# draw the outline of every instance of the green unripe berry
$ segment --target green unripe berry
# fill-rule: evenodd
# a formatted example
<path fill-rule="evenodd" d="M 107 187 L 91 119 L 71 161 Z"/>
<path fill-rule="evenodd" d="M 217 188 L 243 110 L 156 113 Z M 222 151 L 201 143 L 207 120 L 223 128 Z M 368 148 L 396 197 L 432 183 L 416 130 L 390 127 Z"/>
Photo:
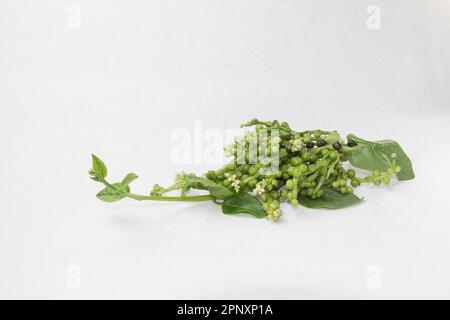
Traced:
<path fill-rule="evenodd" d="M 302 172 L 299 168 L 295 168 L 293 171 L 293 177 L 298 178 L 302 175 Z"/>
<path fill-rule="evenodd" d="M 291 176 L 293 176 L 294 171 L 294 167 L 292 167 L 290 166 L 287 171 L 287 173 Z"/>
<path fill-rule="evenodd" d="M 356 180 L 352 180 L 351 183 L 352 187 L 356 188 L 357 187 L 360 185 L 360 182 Z"/>
<path fill-rule="evenodd" d="M 292 206 L 297 207 L 299 205 L 299 201 L 296 199 L 295 199 L 291 200 L 291 202 Z"/>
<path fill-rule="evenodd" d="M 286 189 L 288 190 L 292 190 L 294 187 L 294 182 L 291 178 L 290 180 L 287 180 L 286 183 Z"/>
<path fill-rule="evenodd" d="M 377 179 L 373 181 L 373 183 L 376 187 L 377 186 L 381 185 L 382 181 L 378 179 Z"/>
<path fill-rule="evenodd" d="M 258 180 L 256 179 L 252 179 L 248 182 L 248 186 L 252 188 L 254 188 L 258 182 Z"/>
<path fill-rule="evenodd" d="M 264 202 L 266 202 L 270 200 L 270 196 L 267 194 L 262 194 L 261 196 L 261 200 Z"/>
<path fill-rule="evenodd" d="M 254 176 L 259 170 L 260 169 L 259 166 L 255 165 L 253 166 L 251 166 L 248 172 L 250 176 Z"/>
<path fill-rule="evenodd" d="M 401 167 L 397 165 L 396 167 L 395 165 L 394 171 L 395 173 L 399 173 L 401 171 Z"/>
<path fill-rule="evenodd" d="M 279 204 L 278 201 L 274 200 L 276 201 L 274 201 L 270 203 L 270 207 L 271 209 L 275 210 L 279 208 Z"/>
<path fill-rule="evenodd" d="M 351 187 L 346 187 L 347 190 L 346 193 L 351 194 L 353 193 L 353 188 Z"/>
<path fill-rule="evenodd" d="M 291 176 L 287 173 L 283 173 L 282 176 L 283 180 L 288 180 L 290 177 Z"/>
<path fill-rule="evenodd" d="M 299 166 L 299 170 L 300 169 L 302 173 L 306 173 L 308 170 L 308 166 L 304 164 L 302 164 Z"/>
<path fill-rule="evenodd" d="M 301 163 L 301 159 L 298 157 L 293 157 L 292 159 L 291 157 L 290 164 L 295 167 L 296 167 L 300 165 Z"/>
<path fill-rule="evenodd" d="M 321 153 L 322 157 L 325 157 L 330 154 L 330 151 L 327 149 L 323 149 L 322 151 L 321 149 Z"/>
<path fill-rule="evenodd" d="M 383 183 L 386 185 L 388 185 L 391 181 L 390 177 L 386 176 L 384 177 L 383 178 Z"/>
<path fill-rule="evenodd" d="M 279 155 L 281 157 L 286 157 L 288 154 L 287 150 L 283 148 L 281 150 L 280 148 Z"/>
<path fill-rule="evenodd" d="M 336 189 L 340 187 L 340 184 L 338 180 L 336 182 L 335 180 L 332 184 L 332 187 Z"/>
<path fill-rule="evenodd" d="M 374 178 L 375 177 L 379 177 L 381 174 L 379 170 L 375 170 L 373 173 Z"/>
<path fill-rule="evenodd" d="M 355 170 L 351 169 L 350 168 L 347 172 L 348 177 L 352 179 L 353 178 L 357 175 L 356 174 Z"/>
<path fill-rule="evenodd" d="M 339 186 L 341 187 L 345 187 L 346 185 L 346 180 L 344 179 L 340 179 L 339 182 Z"/>
<path fill-rule="evenodd" d="M 335 159 L 337 157 L 337 153 L 335 151 L 331 151 L 328 156 L 330 159 Z"/>
<path fill-rule="evenodd" d="M 288 192 L 287 197 L 288 200 L 291 201 L 294 199 L 294 194 L 292 192 Z"/>
<path fill-rule="evenodd" d="M 311 154 L 308 152 L 303 152 L 301 155 L 301 159 L 305 162 L 310 161 L 311 157 Z"/>
<path fill-rule="evenodd" d="M 340 191 L 342 194 L 346 194 L 348 190 L 347 191 L 347 187 L 342 187 L 341 186 Z"/>

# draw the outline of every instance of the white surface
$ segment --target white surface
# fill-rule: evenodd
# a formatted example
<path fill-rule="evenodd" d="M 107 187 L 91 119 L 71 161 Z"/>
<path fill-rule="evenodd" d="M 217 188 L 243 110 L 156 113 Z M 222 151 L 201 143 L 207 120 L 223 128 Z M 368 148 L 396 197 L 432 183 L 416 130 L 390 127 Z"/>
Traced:
<path fill-rule="evenodd" d="M 0 1 L 0 248 L 0 298 L 446 298 L 450 298 L 450 209 L 448 161 L 450 157 L 450 90 L 450 5 L 448 1 L 233 1 L 131 1 L 124 5 L 123 1 Z M 100 186 L 87 178 L 91 151 L 106 161 L 113 178 L 119 179 L 131 170 L 141 175 L 132 188 L 137 192 L 147 192 L 153 183 L 169 184 L 177 170 L 200 172 L 210 166 L 172 164 L 170 153 L 172 131 L 178 128 L 191 129 L 195 120 L 201 120 L 205 128 L 231 129 L 254 117 L 287 120 L 296 128 L 332 128 L 344 133 L 353 132 L 369 139 L 390 138 L 398 140 L 413 159 L 417 180 L 379 188 L 363 187 L 357 192 L 367 199 L 362 205 L 337 212 L 287 208 L 280 223 L 243 217 L 225 217 L 214 204 L 135 203 L 131 201 L 103 205 L 94 197 Z M 366 29 L 366 8 L 373 3 L 381 7 L 381 30 Z M 81 29 L 68 30 L 66 7 L 74 3 L 81 9 Z M 80 288 L 69 285 L 80 270 Z"/>

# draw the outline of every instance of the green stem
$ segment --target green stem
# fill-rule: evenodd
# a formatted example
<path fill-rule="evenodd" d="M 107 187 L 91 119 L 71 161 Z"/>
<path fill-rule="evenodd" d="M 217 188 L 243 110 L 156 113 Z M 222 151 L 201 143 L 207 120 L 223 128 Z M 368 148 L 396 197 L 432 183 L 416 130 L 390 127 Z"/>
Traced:
<path fill-rule="evenodd" d="M 165 188 L 164 189 L 160 191 L 161 195 L 166 193 L 180 189 L 182 186 L 182 184 L 180 183 L 176 183 L 172 185 L 172 186 Z"/>
<path fill-rule="evenodd" d="M 151 201 L 202 201 L 215 200 L 215 198 L 211 195 L 188 196 L 170 197 L 172 196 L 149 196 L 139 195 L 131 193 L 130 192 L 127 196 L 127 197 L 135 200 L 142 201 L 148 200 Z"/>
<path fill-rule="evenodd" d="M 139 195 L 131 193 L 127 193 L 126 196 L 127 197 L 135 200 L 142 201 L 146 200 L 151 201 L 202 201 L 215 200 L 215 197 L 211 195 L 187 196 L 172 197 L 170 196 L 160 196 L 148 195 L 150 196 L 143 195 Z M 101 179 L 100 182 L 101 182 L 106 186 L 115 190 L 119 192 L 123 191 L 106 181 L 105 179 Z"/>
<path fill-rule="evenodd" d="M 349 153 L 361 150 L 364 147 L 361 145 L 356 145 L 358 146 L 350 147 L 346 146 L 342 146 L 342 149 L 340 151 L 343 153 Z"/>

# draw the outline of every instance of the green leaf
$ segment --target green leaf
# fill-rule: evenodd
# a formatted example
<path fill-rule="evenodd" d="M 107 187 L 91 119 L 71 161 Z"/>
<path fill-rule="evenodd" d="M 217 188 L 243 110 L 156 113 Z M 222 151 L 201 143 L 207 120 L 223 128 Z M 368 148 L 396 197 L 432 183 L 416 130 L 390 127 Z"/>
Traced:
<path fill-rule="evenodd" d="M 347 140 L 355 140 L 358 144 L 358 150 L 350 153 L 348 153 L 348 159 L 352 165 L 358 168 L 373 171 L 377 170 L 381 171 L 385 171 L 392 166 L 392 154 L 396 153 L 396 162 L 402 169 L 397 175 L 398 181 L 414 179 L 414 172 L 411 161 L 398 143 L 392 140 L 385 140 L 372 142 L 370 141 L 364 140 L 352 134 L 347 136 Z"/>
<path fill-rule="evenodd" d="M 415 176 L 411 161 L 399 144 L 395 141 L 389 140 L 381 140 L 383 141 L 378 141 L 375 148 L 384 154 L 385 156 L 390 157 L 394 154 L 396 154 L 396 164 L 401 167 L 401 171 L 396 174 L 399 181 L 410 180 L 415 178 Z"/>
<path fill-rule="evenodd" d="M 258 218 L 264 218 L 267 214 L 263 208 L 261 201 L 257 198 L 245 192 L 241 192 L 225 199 L 222 205 L 222 210 L 224 214 L 229 214 L 231 215 L 241 213 L 246 213 Z"/>
<path fill-rule="evenodd" d="M 306 197 L 299 197 L 299 203 L 303 206 L 309 208 L 317 209 L 321 208 L 328 209 L 339 209 L 343 208 L 360 203 L 362 199 L 353 194 L 343 194 L 333 189 L 327 188 L 321 188 L 326 193 L 322 197 L 317 199 L 313 199 Z"/>
<path fill-rule="evenodd" d="M 92 154 L 92 170 L 91 172 L 96 176 L 100 178 L 105 178 L 107 175 L 107 168 L 103 161 L 99 158 L 96 155 Z"/>
<path fill-rule="evenodd" d="M 351 134 L 347 136 L 347 140 L 355 140 L 358 144 L 358 149 L 355 151 L 348 154 L 347 157 L 350 163 L 355 167 L 371 171 L 379 170 L 380 171 L 386 171 L 391 165 L 391 161 L 386 156 L 386 155 L 376 148 L 376 143 L 364 140 L 359 138 Z"/>
<path fill-rule="evenodd" d="M 116 183 L 112 185 L 115 188 L 107 187 L 102 190 L 97 194 L 97 198 L 103 201 L 108 202 L 115 202 L 120 200 L 126 197 L 130 190 L 129 186 L 124 186 L 120 183 Z"/>
<path fill-rule="evenodd" d="M 137 175 L 133 173 L 130 173 L 122 180 L 121 185 L 123 186 L 127 186 L 132 182 L 138 178 L 138 176 Z"/>
<path fill-rule="evenodd" d="M 183 179 L 189 188 L 209 191 L 209 193 L 218 199 L 226 199 L 236 194 L 227 188 L 220 185 L 206 178 L 196 176 L 191 174 L 183 175 Z"/>

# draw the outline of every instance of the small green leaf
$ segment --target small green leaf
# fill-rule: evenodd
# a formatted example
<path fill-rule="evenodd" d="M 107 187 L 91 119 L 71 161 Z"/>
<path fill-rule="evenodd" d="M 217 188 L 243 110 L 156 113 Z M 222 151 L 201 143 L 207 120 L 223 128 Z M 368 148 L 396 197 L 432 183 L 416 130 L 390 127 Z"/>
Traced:
<path fill-rule="evenodd" d="M 97 198 L 103 201 L 108 202 L 115 202 L 120 200 L 126 197 L 130 190 L 129 186 L 124 186 L 123 187 L 121 183 L 117 183 L 113 184 L 114 188 L 108 187 L 102 190 L 97 194 Z"/>
<path fill-rule="evenodd" d="M 343 208 L 360 203 L 362 199 L 353 194 L 343 194 L 333 189 L 327 188 L 321 188 L 326 193 L 322 197 L 317 199 L 313 199 L 306 197 L 300 197 L 299 200 L 300 205 L 309 208 L 317 209 L 321 208 L 328 209 L 339 209 Z"/>
<path fill-rule="evenodd" d="M 224 214 L 228 214 L 232 215 L 240 213 L 246 213 L 258 218 L 264 218 L 267 214 L 263 208 L 261 201 L 257 198 L 245 192 L 241 192 L 225 199 L 222 205 L 222 210 Z"/>
<path fill-rule="evenodd" d="M 358 168 L 373 171 L 377 170 L 381 171 L 385 171 L 392 166 L 392 154 L 396 154 L 396 164 L 402 168 L 400 172 L 397 175 L 398 181 L 414 179 L 414 172 L 411 161 L 398 143 L 392 140 L 385 140 L 372 142 L 359 138 L 351 134 L 346 137 L 350 140 L 354 140 L 358 143 L 360 150 L 348 154 L 348 159 L 352 165 Z"/>
<path fill-rule="evenodd" d="M 209 191 L 211 195 L 218 199 L 225 199 L 236 194 L 228 189 L 206 178 L 200 177 L 191 174 L 187 174 L 183 176 L 183 178 L 189 188 Z"/>
<path fill-rule="evenodd" d="M 103 161 L 99 158 L 93 154 L 92 155 L 92 173 L 96 176 L 100 178 L 105 178 L 107 175 L 107 168 Z"/>
<path fill-rule="evenodd" d="M 122 180 L 121 185 L 123 186 L 127 186 L 132 182 L 138 178 L 138 176 L 137 175 L 133 173 L 130 173 Z"/>

